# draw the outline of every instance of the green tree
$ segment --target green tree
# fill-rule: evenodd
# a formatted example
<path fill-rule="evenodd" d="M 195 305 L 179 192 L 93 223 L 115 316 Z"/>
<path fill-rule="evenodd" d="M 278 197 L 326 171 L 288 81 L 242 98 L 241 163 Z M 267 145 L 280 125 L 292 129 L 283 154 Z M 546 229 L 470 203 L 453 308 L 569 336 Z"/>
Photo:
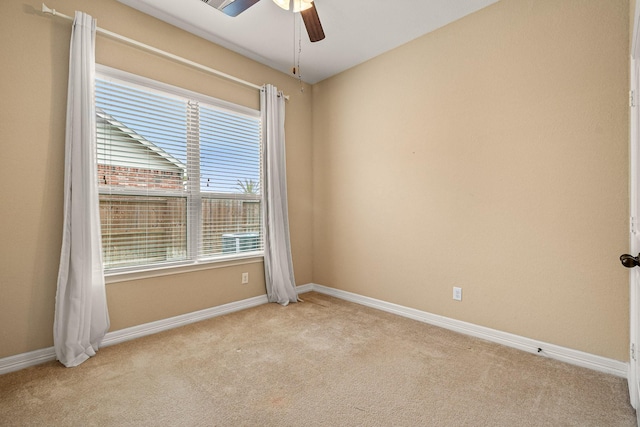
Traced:
<path fill-rule="evenodd" d="M 237 185 L 238 187 L 241 191 L 242 192 L 246 194 L 257 194 L 258 192 L 258 183 L 251 179 L 246 179 L 243 181 L 239 179 L 238 178 Z"/>

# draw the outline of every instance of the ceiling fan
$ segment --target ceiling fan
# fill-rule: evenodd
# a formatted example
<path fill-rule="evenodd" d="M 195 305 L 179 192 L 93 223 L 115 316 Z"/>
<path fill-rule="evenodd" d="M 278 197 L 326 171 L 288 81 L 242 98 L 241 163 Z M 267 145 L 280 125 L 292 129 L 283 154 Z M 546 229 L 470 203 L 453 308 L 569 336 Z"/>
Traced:
<path fill-rule="evenodd" d="M 291 10 L 295 13 L 300 12 L 311 42 L 316 42 L 324 39 L 325 35 L 313 0 L 273 0 L 278 6 L 286 10 Z M 234 17 L 245 11 L 260 0 L 201 0 L 205 3 L 214 7 L 229 16 Z"/>

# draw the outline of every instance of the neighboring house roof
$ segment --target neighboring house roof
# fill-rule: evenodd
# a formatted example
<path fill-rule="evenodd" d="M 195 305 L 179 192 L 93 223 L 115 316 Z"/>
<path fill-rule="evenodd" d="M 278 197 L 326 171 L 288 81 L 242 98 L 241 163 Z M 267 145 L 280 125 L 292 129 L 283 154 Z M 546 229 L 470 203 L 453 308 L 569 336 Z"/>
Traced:
<path fill-rule="evenodd" d="M 97 136 L 97 160 L 99 164 L 154 170 L 186 172 L 186 165 L 182 162 L 135 131 L 129 128 L 101 109 L 97 107 L 96 112 Z M 107 150 L 106 138 L 107 134 L 110 142 Z"/>

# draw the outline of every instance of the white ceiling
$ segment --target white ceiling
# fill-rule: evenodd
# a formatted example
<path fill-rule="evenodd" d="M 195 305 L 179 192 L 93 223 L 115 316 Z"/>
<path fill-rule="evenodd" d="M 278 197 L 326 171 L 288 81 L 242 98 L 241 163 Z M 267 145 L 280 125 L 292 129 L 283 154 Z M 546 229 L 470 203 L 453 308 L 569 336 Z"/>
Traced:
<path fill-rule="evenodd" d="M 285 11 L 269 0 L 262 0 L 235 18 L 229 17 L 220 11 L 198 0 L 117 0 L 127 5 L 283 72 L 290 73 L 294 62 L 294 56 L 301 50 L 299 62 L 302 80 L 312 84 L 334 75 L 494 3 L 499 0 L 314 0 L 326 36 L 324 40 L 314 43 L 310 42 L 299 15 Z M 301 47 L 296 39 L 301 27 Z"/>

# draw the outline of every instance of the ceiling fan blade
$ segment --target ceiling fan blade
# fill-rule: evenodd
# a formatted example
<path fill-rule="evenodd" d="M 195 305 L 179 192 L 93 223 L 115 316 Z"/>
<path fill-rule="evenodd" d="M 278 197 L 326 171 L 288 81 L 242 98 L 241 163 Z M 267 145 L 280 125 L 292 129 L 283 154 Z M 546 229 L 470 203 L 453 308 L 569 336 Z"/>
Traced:
<path fill-rule="evenodd" d="M 309 8 L 300 12 L 301 14 L 306 28 L 311 42 L 316 42 L 324 39 L 325 35 L 314 3 L 311 4 L 313 5 Z"/>
<path fill-rule="evenodd" d="M 239 14 L 243 12 L 256 3 L 261 0 L 236 0 L 223 7 L 222 12 L 229 16 L 234 17 L 238 16 Z"/>

